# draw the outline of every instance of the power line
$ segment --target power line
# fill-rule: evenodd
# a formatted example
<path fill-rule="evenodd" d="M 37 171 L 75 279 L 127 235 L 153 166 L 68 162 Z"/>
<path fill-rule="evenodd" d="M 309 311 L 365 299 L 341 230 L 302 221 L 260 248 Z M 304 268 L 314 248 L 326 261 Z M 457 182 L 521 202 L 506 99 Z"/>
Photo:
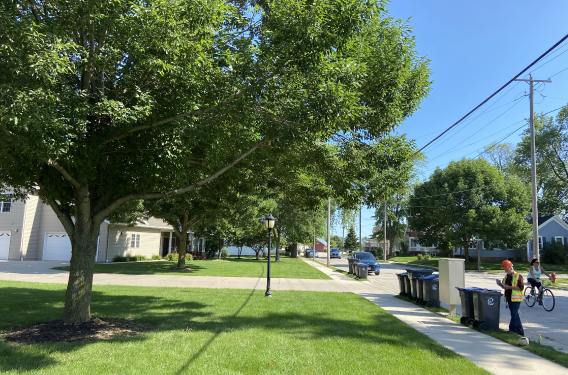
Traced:
<path fill-rule="evenodd" d="M 472 113 L 480 107 L 486 103 L 497 94 L 521 75 L 529 69 L 553 50 L 568 38 L 568 34 L 550 48 L 524 69 L 495 92 L 472 110 L 469 112 L 455 123 L 449 127 L 443 132 L 415 153 L 420 152 L 442 136 L 451 129 L 460 123 Z"/>

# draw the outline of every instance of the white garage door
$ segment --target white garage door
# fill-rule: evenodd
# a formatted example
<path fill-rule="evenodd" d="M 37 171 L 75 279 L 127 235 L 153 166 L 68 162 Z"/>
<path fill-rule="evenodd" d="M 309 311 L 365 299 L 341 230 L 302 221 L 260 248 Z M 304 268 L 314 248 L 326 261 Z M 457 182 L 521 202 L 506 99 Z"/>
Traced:
<path fill-rule="evenodd" d="M 10 232 L 0 232 L 0 260 L 6 260 L 8 259 L 10 243 L 11 236 Z"/>
<path fill-rule="evenodd" d="M 71 245 L 70 240 L 67 234 L 59 233 L 46 233 L 45 248 L 43 260 L 54 260 L 69 261 L 71 257 Z"/>

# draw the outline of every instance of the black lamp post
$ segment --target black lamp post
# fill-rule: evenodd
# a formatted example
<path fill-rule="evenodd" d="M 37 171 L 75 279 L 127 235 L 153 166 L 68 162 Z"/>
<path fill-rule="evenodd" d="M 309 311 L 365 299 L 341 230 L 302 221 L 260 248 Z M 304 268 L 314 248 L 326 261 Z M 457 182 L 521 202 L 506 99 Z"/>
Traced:
<path fill-rule="evenodd" d="M 269 238 L 268 245 L 268 256 L 267 279 L 267 288 L 265 293 L 265 297 L 272 297 L 272 295 L 270 289 L 270 283 L 271 261 L 271 234 L 272 230 L 275 226 L 276 218 L 273 217 L 271 213 L 269 213 L 269 215 L 264 218 L 264 224 L 268 231 Z"/>

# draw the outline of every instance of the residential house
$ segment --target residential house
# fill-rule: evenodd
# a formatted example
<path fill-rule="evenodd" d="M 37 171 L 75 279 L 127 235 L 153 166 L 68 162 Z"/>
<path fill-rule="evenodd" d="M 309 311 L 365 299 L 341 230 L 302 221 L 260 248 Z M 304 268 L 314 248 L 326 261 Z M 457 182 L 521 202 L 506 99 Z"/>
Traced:
<path fill-rule="evenodd" d="M 71 257 L 71 245 L 69 237 L 60 221 L 51 207 L 41 202 L 38 196 L 30 194 L 23 200 L 14 200 L 8 191 L 0 195 L 0 260 L 57 260 L 68 261 Z M 133 225 L 129 225 L 125 223 L 111 223 L 106 221 L 101 224 L 97 247 L 96 262 L 111 262 L 115 256 L 126 256 L 143 255 L 150 258 L 154 255 L 164 256 L 177 249 L 176 238 L 171 227 L 164 221 L 154 218 L 146 220 L 140 220 Z M 204 249 L 204 239 L 194 239 L 190 232 L 191 248 Z"/>
<path fill-rule="evenodd" d="M 547 216 L 538 218 L 539 245 L 539 249 L 543 249 L 549 243 L 556 241 L 564 244 L 568 244 L 568 224 L 563 221 L 560 216 Z M 486 248 L 486 241 L 480 241 L 480 256 L 482 260 L 490 261 L 496 258 L 501 259 L 520 259 L 527 260 L 533 258 L 532 239 L 522 249 L 512 249 Z M 439 250 L 434 247 L 425 247 L 417 243 L 416 237 L 418 232 L 409 231 L 407 235 L 409 242 L 411 254 L 415 255 L 421 253 L 439 254 Z M 453 247 L 453 255 L 458 256 L 464 256 L 465 254 L 463 247 Z M 470 248 L 469 253 L 473 256 L 477 254 L 476 248 Z"/>

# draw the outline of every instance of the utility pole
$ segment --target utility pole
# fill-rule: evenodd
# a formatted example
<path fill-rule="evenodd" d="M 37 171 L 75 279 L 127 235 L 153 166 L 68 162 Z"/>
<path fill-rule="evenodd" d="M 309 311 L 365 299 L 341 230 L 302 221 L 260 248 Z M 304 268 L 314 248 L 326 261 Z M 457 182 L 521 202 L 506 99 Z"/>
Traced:
<path fill-rule="evenodd" d="M 386 231 L 387 213 L 387 200 L 385 200 L 384 203 L 384 220 L 383 224 L 384 234 L 384 238 L 383 255 L 383 259 L 386 263 L 386 251 L 387 253 L 386 244 Z"/>
<path fill-rule="evenodd" d="M 361 218 L 362 204 L 360 207 L 359 224 L 359 239 L 360 247 L 360 251 L 362 251 L 362 245 L 361 228 Z"/>
<path fill-rule="evenodd" d="M 531 73 L 530 75 L 530 79 L 515 79 L 515 81 L 520 81 L 529 82 L 530 86 L 530 119 L 531 151 L 531 172 L 532 194 L 532 207 L 533 241 L 533 257 L 540 261 L 538 229 L 538 214 L 537 195 L 536 172 L 536 163 L 535 140 L 534 113 L 534 82 L 542 82 L 551 83 L 551 80 L 534 80 Z"/>
<path fill-rule="evenodd" d="M 330 267 L 330 215 L 331 199 L 332 198 L 328 197 L 328 206 L 327 225 L 327 266 Z"/>

